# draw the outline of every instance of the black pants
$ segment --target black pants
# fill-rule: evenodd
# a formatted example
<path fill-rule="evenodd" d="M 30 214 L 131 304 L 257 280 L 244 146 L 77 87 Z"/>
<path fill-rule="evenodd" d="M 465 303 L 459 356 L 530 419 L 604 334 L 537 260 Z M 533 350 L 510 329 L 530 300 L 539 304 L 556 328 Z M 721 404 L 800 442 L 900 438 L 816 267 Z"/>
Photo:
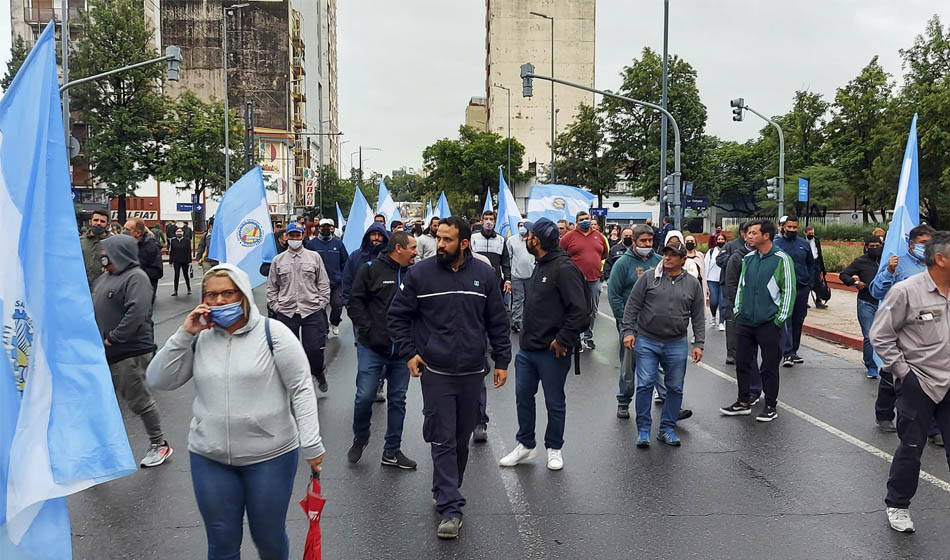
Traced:
<path fill-rule="evenodd" d="M 808 308 L 809 288 L 805 286 L 798 288 L 792 313 L 787 322 L 791 338 L 790 343 L 790 353 L 789 348 L 785 348 L 787 355 L 797 354 L 800 347 L 803 324 L 807 315 Z"/>
<path fill-rule="evenodd" d="M 900 442 L 895 452 L 888 478 L 885 502 L 889 507 L 908 508 L 917 490 L 920 471 L 920 460 L 927 443 L 927 434 L 934 420 L 945 438 L 950 437 L 950 401 L 945 397 L 940 403 L 936 403 L 922 390 L 915 373 L 909 372 L 898 385 L 897 409 L 897 425 Z M 945 448 L 948 458 L 948 465 L 950 465 L 950 448 Z"/>
<path fill-rule="evenodd" d="M 188 276 L 189 263 L 173 262 L 174 272 L 174 292 L 177 293 L 179 286 L 179 274 L 181 273 L 184 277 L 185 282 L 188 292 L 191 291 L 189 275 Z"/>
<path fill-rule="evenodd" d="M 881 369 L 879 373 L 880 378 L 878 392 L 875 404 L 875 416 L 878 421 L 895 420 L 895 406 L 898 398 L 898 394 L 893 379 L 893 375 L 889 370 Z M 940 433 L 936 420 L 934 420 L 929 427 L 928 436 L 933 437 Z"/>
<path fill-rule="evenodd" d="M 756 367 L 760 373 L 764 392 L 766 405 L 773 407 L 777 406 L 777 399 L 779 391 L 779 362 L 781 357 L 780 342 L 781 328 L 770 322 L 763 325 L 751 326 L 737 323 L 737 346 L 736 367 L 738 386 L 738 401 L 748 403 L 758 395 L 753 395 L 751 386 Z M 761 352 L 762 358 L 761 365 L 756 365 L 756 355 L 757 351 Z"/>
<path fill-rule="evenodd" d="M 343 303 L 342 300 L 342 286 L 338 286 L 334 288 L 331 288 L 329 307 L 329 323 L 334 326 L 339 326 L 342 320 Z"/>
<path fill-rule="evenodd" d="M 432 492 L 436 502 L 436 509 L 443 518 L 462 517 L 462 508 L 467 502 L 460 491 L 469 453 L 469 441 L 480 416 L 479 407 L 479 395 L 484 383 L 484 376 L 479 374 L 459 376 L 441 375 L 425 370 L 421 378 L 421 385 L 423 400 L 423 440 L 430 443 L 433 466 L 433 481 Z"/>
<path fill-rule="evenodd" d="M 291 317 L 275 312 L 274 317 L 289 328 L 302 343 L 309 362 L 312 375 L 319 381 L 325 381 L 324 368 L 324 354 L 328 329 L 325 311 L 321 310 L 310 314 L 304 319 L 298 313 Z"/>

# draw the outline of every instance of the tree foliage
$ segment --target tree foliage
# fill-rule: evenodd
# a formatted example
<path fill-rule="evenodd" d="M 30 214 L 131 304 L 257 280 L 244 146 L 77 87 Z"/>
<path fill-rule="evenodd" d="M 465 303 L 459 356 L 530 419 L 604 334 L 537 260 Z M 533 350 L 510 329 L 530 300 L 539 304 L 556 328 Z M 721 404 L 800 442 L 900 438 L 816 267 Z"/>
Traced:
<path fill-rule="evenodd" d="M 557 137 L 557 151 L 556 170 L 559 183 L 586 188 L 592 193 L 598 196 L 598 206 L 602 205 L 602 196 L 613 189 L 617 179 L 617 169 L 616 158 L 609 150 L 605 119 L 594 107 L 581 104 L 576 119 L 566 130 Z"/>
<path fill-rule="evenodd" d="M 0 89 L 5 92 L 9 87 L 17 73 L 29 54 L 29 50 L 26 47 L 24 39 L 18 34 L 14 40 L 12 46 L 10 53 L 10 59 L 7 64 L 7 68 L 6 72 L 0 81 Z"/>

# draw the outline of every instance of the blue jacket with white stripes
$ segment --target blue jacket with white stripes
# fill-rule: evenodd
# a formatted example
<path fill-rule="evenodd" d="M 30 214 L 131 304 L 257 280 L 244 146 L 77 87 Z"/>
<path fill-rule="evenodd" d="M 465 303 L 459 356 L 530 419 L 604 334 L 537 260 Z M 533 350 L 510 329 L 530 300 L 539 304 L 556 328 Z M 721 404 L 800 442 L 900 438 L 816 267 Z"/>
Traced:
<path fill-rule="evenodd" d="M 466 251 L 466 257 L 458 271 L 440 263 L 437 258 L 426 259 L 410 267 L 394 297 L 388 313 L 388 330 L 400 356 L 408 360 L 416 354 L 420 354 L 430 371 L 449 375 L 485 374 L 487 343 L 491 344 L 491 357 L 496 369 L 506 369 L 511 359 L 510 325 L 495 272 L 492 267 L 473 258 L 470 251 Z"/>

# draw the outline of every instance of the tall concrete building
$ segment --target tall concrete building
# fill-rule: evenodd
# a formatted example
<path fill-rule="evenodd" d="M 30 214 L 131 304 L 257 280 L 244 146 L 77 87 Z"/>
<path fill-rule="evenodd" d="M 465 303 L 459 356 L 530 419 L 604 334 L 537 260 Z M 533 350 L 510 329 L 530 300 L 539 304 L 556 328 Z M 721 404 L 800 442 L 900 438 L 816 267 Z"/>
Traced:
<path fill-rule="evenodd" d="M 551 82 L 534 80 L 533 98 L 523 98 L 520 66 L 527 62 L 534 64 L 537 73 L 549 76 L 552 72 L 552 20 L 530 14 L 536 12 L 554 18 L 554 64 L 553 73 L 555 77 L 592 87 L 594 83 L 596 0 L 486 0 L 486 94 L 488 101 L 488 130 L 507 138 L 508 128 L 508 98 L 505 90 L 494 86 L 498 84 L 511 89 L 511 135 L 525 146 L 524 168 L 532 168 L 535 163 L 546 170 L 551 160 L 550 142 L 552 118 L 556 117 L 557 133 L 561 132 L 574 121 L 579 103 L 594 104 L 593 94 L 559 85 L 555 86 L 555 115 L 551 114 Z"/>
<path fill-rule="evenodd" d="M 465 115 L 465 125 L 470 126 L 480 131 L 487 131 L 487 99 L 484 97 L 477 96 L 471 98 L 466 108 Z"/>

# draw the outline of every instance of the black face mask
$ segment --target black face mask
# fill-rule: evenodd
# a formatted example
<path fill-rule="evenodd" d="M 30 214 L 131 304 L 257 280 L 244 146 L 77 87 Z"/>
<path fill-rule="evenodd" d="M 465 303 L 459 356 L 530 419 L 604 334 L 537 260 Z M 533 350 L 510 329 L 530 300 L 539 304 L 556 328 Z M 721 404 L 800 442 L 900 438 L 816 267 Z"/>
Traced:
<path fill-rule="evenodd" d="M 633 245 L 633 238 L 631 237 L 627 237 L 622 239 L 623 246 L 630 247 Z"/>
<path fill-rule="evenodd" d="M 685 246 L 688 251 L 694 250 L 696 246 L 696 243 L 692 242 L 689 242 L 685 243 Z"/>
<path fill-rule="evenodd" d="M 329 239 L 331 234 L 330 229 L 329 227 L 325 228 L 321 228 L 320 231 L 320 235 L 325 238 Z"/>
<path fill-rule="evenodd" d="M 809 234 L 805 237 L 809 240 L 813 240 L 815 237 L 815 235 L 813 234 Z"/>
<path fill-rule="evenodd" d="M 91 226 L 90 228 L 90 232 L 95 236 L 101 236 L 105 233 L 106 229 L 105 227 L 101 226 Z"/>
<path fill-rule="evenodd" d="M 783 235 L 787 240 L 791 241 L 795 240 L 798 236 L 797 231 L 792 231 L 784 230 Z"/>
<path fill-rule="evenodd" d="M 875 260 L 878 261 L 881 259 L 883 251 L 883 247 L 876 247 L 874 248 L 870 248 L 866 249 L 866 254 Z"/>

